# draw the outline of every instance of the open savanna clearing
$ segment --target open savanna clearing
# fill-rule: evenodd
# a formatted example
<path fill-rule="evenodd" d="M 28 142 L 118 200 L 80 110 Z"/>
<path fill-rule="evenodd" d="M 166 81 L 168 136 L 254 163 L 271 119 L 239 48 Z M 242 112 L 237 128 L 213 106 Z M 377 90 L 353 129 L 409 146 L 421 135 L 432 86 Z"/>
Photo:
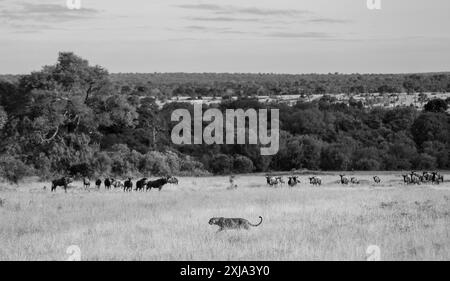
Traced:
<path fill-rule="evenodd" d="M 97 190 L 91 187 L 89 191 L 83 191 L 81 182 L 75 182 L 66 194 L 59 188 L 56 193 L 49 193 L 49 184 L 30 180 L 16 187 L 0 184 L 0 260 L 67 260 L 70 256 L 66 251 L 69 246 L 76 245 L 81 249 L 81 260 L 366 260 L 368 256 L 366 252 L 369 245 L 376 245 L 381 249 L 380 256 L 382 260 L 450 260 L 450 184 L 409 186 L 404 185 L 400 173 L 377 173 L 383 181 L 378 185 L 373 183 L 372 177 L 375 173 L 356 173 L 362 184 L 345 186 L 338 184 L 338 173 L 326 173 L 321 175 L 323 182 L 322 187 L 312 187 L 307 180 L 308 175 L 300 176 L 301 184 L 296 187 L 268 187 L 263 175 L 236 176 L 235 182 L 239 187 L 235 190 L 228 190 L 229 177 L 193 177 L 179 178 L 179 185 L 166 185 L 161 192 L 153 190 L 146 193 Z M 261 226 L 245 231 L 232 230 L 216 233 L 217 227 L 208 224 L 210 217 L 242 217 L 256 224 L 259 215 L 265 219 Z"/>

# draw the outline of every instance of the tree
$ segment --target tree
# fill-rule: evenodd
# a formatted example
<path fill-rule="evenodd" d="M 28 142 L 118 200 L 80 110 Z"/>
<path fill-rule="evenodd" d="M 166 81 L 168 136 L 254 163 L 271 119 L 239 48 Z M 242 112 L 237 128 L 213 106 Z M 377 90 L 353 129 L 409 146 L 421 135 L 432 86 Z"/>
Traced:
<path fill-rule="evenodd" d="M 321 157 L 321 168 L 325 170 L 329 170 L 344 171 L 349 169 L 351 163 L 350 156 L 340 147 L 336 145 L 331 145 L 322 150 Z"/>
<path fill-rule="evenodd" d="M 11 156 L 4 155 L 0 155 L 0 178 L 2 178 L 6 180 L 11 183 L 16 184 L 24 178 L 24 177 L 28 175 L 29 171 L 29 169 L 22 161 Z"/>
<path fill-rule="evenodd" d="M 236 155 L 234 159 L 233 170 L 236 173 L 250 173 L 254 171 L 254 166 L 252 161 L 248 157 L 241 155 Z"/>
<path fill-rule="evenodd" d="M 411 128 L 411 132 L 418 146 L 422 146 L 423 143 L 427 141 L 439 141 L 445 143 L 449 141 L 450 134 L 449 129 L 449 125 L 448 118 L 446 114 L 441 113 L 423 112 L 415 121 Z"/>
<path fill-rule="evenodd" d="M 41 71 L 31 73 L 22 77 L 19 82 L 19 92 L 23 92 L 30 97 L 30 102 L 21 106 L 29 107 L 30 117 L 35 123 L 34 132 L 41 144 L 63 139 L 66 134 L 74 133 L 78 134 L 83 133 L 88 135 L 92 132 L 97 130 L 100 119 L 97 118 L 95 108 L 91 105 L 95 104 L 95 100 L 108 93 L 111 85 L 109 79 L 107 71 L 98 66 L 90 66 L 87 60 L 85 60 L 71 53 L 60 53 L 56 65 L 50 66 L 44 66 Z"/>
<path fill-rule="evenodd" d="M 227 155 L 223 154 L 220 154 L 213 156 L 209 164 L 213 173 L 218 174 L 230 174 L 233 168 L 233 158 Z"/>
<path fill-rule="evenodd" d="M 406 107 L 404 108 L 399 108 L 392 110 L 387 111 L 384 116 L 383 121 L 386 127 L 391 129 L 392 131 L 397 132 L 409 129 L 414 122 L 417 116 L 417 112 L 415 108 Z"/>
<path fill-rule="evenodd" d="M 448 106 L 447 102 L 441 99 L 435 99 L 430 101 L 424 106 L 424 110 L 428 112 L 432 112 L 437 113 L 446 112 L 448 108 Z"/>
<path fill-rule="evenodd" d="M 0 130 L 2 130 L 5 125 L 7 121 L 7 114 L 3 108 L 4 107 L 0 106 Z"/>
<path fill-rule="evenodd" d="M 427 170 L 432 170 L 436 169 L 437 165 L 437 163 L 436 158 L 432 156 L 425 153 L 423 153 L 419 155 L 413 160 L 414 162 L 414 166 L 416 169 Z"/>
<path fill-rule="evenodd" d="M 437 141 L 427 141 L 422 144 L 423 152 L 426 154 L 435 158 L 438 168 L 443 169 L 444 169 L 448 168 L 450 151 L 449 151 L 444 143 Z"/>

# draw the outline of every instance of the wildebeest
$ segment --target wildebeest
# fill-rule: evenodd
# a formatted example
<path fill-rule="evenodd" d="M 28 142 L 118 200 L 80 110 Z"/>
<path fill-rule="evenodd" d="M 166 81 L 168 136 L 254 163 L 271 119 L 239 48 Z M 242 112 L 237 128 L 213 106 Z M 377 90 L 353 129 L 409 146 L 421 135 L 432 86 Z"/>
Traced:
<path fill-rule="evenodd" d="M 105 189 L 109 189 L 108 190 L 111 188 L 112 180 L 113 179 L 107 178 L 106 177 L 104 181 Z"/>
<path fill-rule="evenodd" d="M 85 189 L 88 189 L 90 186 L 90 180 L 87 178 L 83 178 L 83 185 Z"/>
<path fill-rule="evenodd" d="M 151 188 L 158 189 L 160 192 L 164 185 L 168 183 L 171 178 L 170 176 L 162 178 L 156 180 L 147 182 L 146 191 L 153 189 Z"/>
<path fill-rule="evenodd" d="M 311 177 L 309 178 L 310 182 L 310 184 L 315 185 L 313 186 L 319 185 L 319 187 L 322 183 L 322 181 L 320 177 L 312 176 L 314 177 Z"/>
<path fill-rule="evenodd" d="M 373 178 L 375 183 L 377 184 L 381 183 L 381 179 L 377 176 L 374 176 Z"/>
<path fill-rule="evenodd" d="M 442 175 L 437 172 L 432 172 L 431 179 L 432 183 L 439 184 L 440 184 L 440 182 L 444 183 L 444 179 L 443 175 Z"/>
<path fill-rule="evenodd" d="M 130 178 L 128 178 L 124 183 L 124 192 L 131 192 L 133 187 L 132 179 Z"/>
<path fill-rule="evenodd" d="M 58 186 L 60 186 L 64 188 L 65 192 L 67 192 L 68 183 L 69 185 L 73 180 L 71 178 L 67 177 L 65 177 L 55 180 L 53 180 L 52 183 L 51 192 L 55 191 Z"/>
<path fill-rule="evenodd" d="M 432 177 L 433 177 L 432 173 L 426 172 L 428 171 L 424 171 L 423 174 L 423 179 L 426 181 L 432 181 Z"/>
<path fill-rule="evenodd" d="M 359 184 L 360 183 L 358 179 L 356 177 L 352 177 L 351 179 L 351 183 L 354 184 Z"/>
<path fill-rule="evenodd" d="M 350 181 L 345 175 L 340 175 L 341 179 L 341 184 L 343 184 L 348 185 Z"/>
<path fill-rule="evenodd" d="M 283 185 L 284 183 L 285 185 L 285 182 L 281 176 L 279 176 L 275 178 L 277 182 L 278 183 Z"/>
<path fill-rule="evenodd" d="M 289 177 L 288 181 L 288 185 L 291 187 L 293 187 L 297 185 L 299 182 L 300 184 L 300 180 L 298 180 L 298 176 L 293 176 Z"/>
<path fill-rule="evenodd" d="M 142 179 L 136 182 L 136 186 L 135 191 L 144 191 L 145 186 L 147 182 L 147 178 L 142 178 Z"/>
<path fill-rule="evenodd" d="M 409 184 L 412 182 L 411 177 L 410 175 L 404 174 L 402 176 L 404 179 L 404 183 Z"/>
<path fill-rule="evenodd" d="M 415 172 L 411 172 L 411 183 L 414 184 L 419 184 L 420 186 L 421 180 L 421 176 Z"/>
<path fill-rule="evenodd" d="M 276 185 L 277 185 L 278 182 L 276 178 L 275 177 L 267 176 L 266 175 L 267 184 L 271 186 Z"/>
<path fill-rule="evenodd" d="M 101 179 L 97 179 L 95 183 L 97 189 L 101 189 L 100 188 L 102 182 Z"/>
<path fill-rule="evenodd" d="M 122 188 L 124 187 L 124 183 L 122 181 L 118 180 L 114 180 L 114 183 L 113 181 L 112 186 L 114 186 L 114 188 Z"/>
<path fill-rule="evenodd" d="M 179 181 L 178 183 L 178 179 L 172 176 L 168 181 L 168 183 L 178 185 Z"/>
<path fill-rule="evenodd" d="M 414 172 L 411 172 L 411 174 L 403 174 L 404 182 L 407 184 L 419 184 L 419 186 L 421 182 L 420 175 Z"/>

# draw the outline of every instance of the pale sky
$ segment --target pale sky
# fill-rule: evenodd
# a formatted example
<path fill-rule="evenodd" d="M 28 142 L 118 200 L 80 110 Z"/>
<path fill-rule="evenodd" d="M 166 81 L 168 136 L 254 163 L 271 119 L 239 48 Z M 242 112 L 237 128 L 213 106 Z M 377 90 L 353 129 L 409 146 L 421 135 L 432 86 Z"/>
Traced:
<path fill-rule="evenodd" d="M 58 51 L 72 51 L 95 64 L 102 65 L 111 72 L 236 72 L 319 73 L 337 72 L 346 73 L 381 73 L 450 71 L 450 0 L 382 0 L 382 10 L 368 10 L 365 0 L 81 0 L 82 10 L 68 10 L 65 0 L 0 0 L 0 73 L 21 74 L 40 69 L 42 65 L 55 64 Z"/>

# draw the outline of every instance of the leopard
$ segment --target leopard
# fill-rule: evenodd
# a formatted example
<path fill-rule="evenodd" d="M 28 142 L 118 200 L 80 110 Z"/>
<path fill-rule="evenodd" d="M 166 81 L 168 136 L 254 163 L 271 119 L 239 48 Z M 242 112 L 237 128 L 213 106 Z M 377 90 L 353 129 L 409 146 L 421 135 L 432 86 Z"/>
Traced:
<path fill-rule="evenodd" d="M 260 222 L 257 224 L 253 224 L 248 221 L 248 220 L 241 218 L 233 218 L 215 217 L 210 219 L 209 222 L 210 225 L 215 225 L 219 226 L 218 232 L 225 230 L 237 229 L 238 230 L 242 229 L 249 230 L 251 226 L 252 227 L 256 227 L 262 224 L 263 219 L 262 216 L 259 216 Z"/>

